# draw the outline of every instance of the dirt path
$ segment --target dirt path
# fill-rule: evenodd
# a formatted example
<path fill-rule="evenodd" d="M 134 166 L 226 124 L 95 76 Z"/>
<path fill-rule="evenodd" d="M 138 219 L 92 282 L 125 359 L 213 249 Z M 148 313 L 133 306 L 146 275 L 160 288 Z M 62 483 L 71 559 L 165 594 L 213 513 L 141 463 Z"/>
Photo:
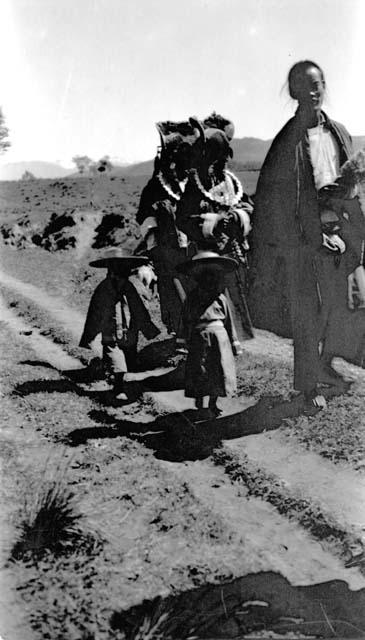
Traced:
<path fill-rule="evenodd" d="M 365 589 L 365 579 L 360 565 L 345 569 L 346 550 L 352 544 L 362 545 L 365 523 L 363 500 L 365 485 L 364 477 L 343 465 L 336 465 L 305 449 L 294 437 L 290 443 L 278 431 L 226 440 L 212 457 L 194 462 L 178 463 L 154 459 L 154 474 L 166 471 L 180 483 L 195 500 L 195 508 L 224 523 L 226 540 L 230 540 L 225 561 L 218 554 L 216 572 L 221 562 L 234 567 L 234 576 L 266 572 L 281 574 L 293 585 L 308 585 L 343 580 L 354 590 Z M 147 393 L 132 405 L 117 408 L 100 404 L 97 396 L 88 396 L 87 400 L 93 408 L 90 414 L 103 414 L 105 430 L 121 421 L 143 423 L 140 413 L 153 423 L 156 418 L 156 408 L 165 414 L 183 412 L 191 407 L 191 401 L 185 398 L 182 390 Z M 59 371 L 80 368 L 81 363 L 19 316 L 0 299 L 0 319 L 13 333 L 16 339 L 33 350 L 39 360 L 46 362 Z M 13 292 L 28 299 L 55 318 L 73 336 L 79 338 L 83 322 L 82 313 L 68 306 L 65 300 L 49 295 L 37 287 L 22 282 L 0 271 L 0 282 Z M 255 339 L 245 344 L 245 350 L 259 362 L 268 359 L 286 366 L 292 359 L 291 343 L 261 330 Z M 236 399 L 222 401 L 225 417 L 234 414 L 237 424 L 249 406 L 253 407 L 255 399 L 244 394 Z M 139 551 L 135 550 L 130 571 L 140 563 Z M 346 364 L 341 366 L 354 370 L 365 383 L 365 373 Z M 106 470 L 103 490 L 107 490 L 109 478 Z M 203 539 L 202 550 L 210 545 Z M 142 509 L 135 522 L 143 518 Z M 173 507 L 178 511 L 180 507 L 178 501 Z M 139 377 L 152 375 L 147 371 Z M 176 538 L 181 545 L 184 538 Z M 150 482 L 147 470 L 145 480 Z M 74 403 L 82 399 L 75 396 Z M 129 509 L 125 516 L 131 518 Z M 102 441 L 94 440 L 103 447 Z M 150 521 L 158 520 L 160 514 Z M 334 540 L 337 534 L 342 539 Z"/>
<path fill-rule="evenodd" d="M 356 531 L 358 535 L 365 535 L 365 477 L 349 469 L 347 465 L 334 464 L 313 452 L 305 451 L 295 443 L 288 443 L 281 438 L 279 433 L 272 433 L 248 436 L 240 441 L 225 442 L 225 449 L 249 459 L 251 463 L 256 465 L 269 475 L 280 480 L 285 486 L 290 487 L 290 491 L 304 499 L 311 500 L 319 505 L 321 511 L 328 512 L 333 516 L 340 525 Z"/>
<path fill-rule="evenodd" d="M 219 514 L 227 523 L 235 536 L 243 536 L 245 549 L 241 570 L 242 574 L 260 571 L 274 571 L 286 576 L 292 584 L 307 584 L 338 579 L 345 580 L 353 590 L 362 588 L 365 584 L 357 569 L 345 569 L 342 563 L 315 541 L 297 524 L 278 514 L 274 507 L 260 499 L 248 498 L 237 485 L 232 485 L 225 471 L 208 460 L 182 464 L 159 462 L 182 480 L 188 483 L 196 497 L 215 514 Z M 226 449 L 245 453 L 261 467 L 264 459 L 271 473 L 274 469 L 282 482 L 289 484 L 291 472 L 299 485 L 299 492 L 305 493 L 307 477 L 311 477 L 317 485 L 316 500 L 322 490 L 322 501 L 328 493 L 328 484 L 335 482 L 343 488 L 340 496 L 353 495 L 348 489 L 353 489 L 358 500 L 346 505 L 341 504 L 339 496 L 336 504 L 326 504 L 325 508 L 332 512 L 347 505 L 348 514 L 344 514 L 346 522 L 354 520 L 354 513 L 362 514 L 363 508 L 361 499 L 365 488 L 361 486 L 355 487 L 351 473 L 341 474 L 336 478 L 337 470 L 329 463 L 325 463 L 313 454 L 306 454 L 300 451 L 295 455 L 283 443 L 275 445 L 275 437 L 263 435 L 239 439 L 225 444 Z M 0 318 L 36 352 L 38 357 L 56 368 L 80 368 L 80 361 L 69 356 L 60 348 L 10 311 L 0 299 Z M 182 391 L 151 394 L 156 401 L 172 411 L 179 410 L 179 404 L 174 404 L 174 398 L 178 396 L 182 410 L 186 408 L 186 401 Z M 226 408 L 227 415 L 241 406 L 238 400 Z M 298 479 L 295 474 L 301 461 L 303 471 Z"/>
<path fill-rule="evenodd" d="M 55 296 L 51 296 L 39 287 L 21 281 L 0 270 L 0 283 L 22 296 L 26 297 L 41 308 L 45 310 L 73 336 L 78 340 L 82 333 L 84 322 L 84 316 L 78 311 L 69 307 L 64 299 Z M 0 309 L 7 320 L 8 324 L 13 325 L 16 330 L 24 334 L 32 330 L 33 334 L 31 342 L 39 349 L 41 343 L 43 344 L 42 353 L 47 354 L 52 350 L 50 343 L 43 339 L 37 330 L 32 328 L 19 319 L 15 320 L 16 316 L 6 309 L 3 302 Z M 158 404 L 164 405 L 171 410 L 179 411 L 193 408 L 194 404 L 192 400 L 185 398 L 183 392 L 179 391 L 159 392 L 152 394 Z M 238 399 L 222 399 L 221 404 L 224 416 L 242 410 L 242 402 Z M 71 369 L 81 367 L 81 363 L 75 359 L 69 360 L 70 366 L 61 364 L 66 362 L 66 357 L 60 360 L 58 368 Z M 126 379 L 139 380 L 152 375 L 160 375 L 162 370 L 152 372 L 147 371 L 139 375 L 127 375 Z M 263 354 L 268 352 L 268 338 L 264 332 L 259 338 Z M 97 355 L 101 356 L 101 348 L 100 343 L 96 341 L 93 349 Z M 49 360 L 53 356 L 44 355 L 51 364 L 55 364 L 55 359 Z M 279 356 L 278 345 L 274 345 L 274 352 Z M 59 353 L 65 355 L 61 349 L 56 349 L 55 356 Z M 163 370 L 166 374 L 169 369 Z"/>
<path fill-rule="evenodd" d="M 345 569 L 342 562 L 326 550 L 295 522 L 279 515 L 275 508 L 261 499 L 249 497 L 242 486 L 238 484 L 232 484 L 223 469 L 215 466 L 210 460 L 191 463 L 164 463 L 182 479 L 188 482 L 198 499 L 226 521 L 234 534 L 243 536 L 246 561 L 246 573 L 257 572 L 259 563 L 260 571 L 274 571 L 287 577 L 291 584 L 296 585 L 312 584 L 336 579 L 346 581 L 352 590 L 365 587 L 365 581 L 356 569 Z"/>
<path fill-rule="evenodd" d="M 43 359 L 57 369 L 76 369 L 81 367 L 80 361 L 66 354 L 65 351 L 49 339 L 41 335 L 39 330 L 27 323 L 8 308 L 0 295 L 0 321 L 5 323 L 27 343 L 31 346 L 37 356 Z"/>
<path fill-rule="evenodd" d="M 72 308 L 62 299 L 55 296 L 51 296 L 41 289 L 31 284 L 23 282 L 0 270 L 0 283 L 11 289 L 12 291 L 21 295 L 27 298 L 52 315 L 75 339 L 79 339 L 82 333 L 84 321 L 83 315 L 78 311 Z"/>

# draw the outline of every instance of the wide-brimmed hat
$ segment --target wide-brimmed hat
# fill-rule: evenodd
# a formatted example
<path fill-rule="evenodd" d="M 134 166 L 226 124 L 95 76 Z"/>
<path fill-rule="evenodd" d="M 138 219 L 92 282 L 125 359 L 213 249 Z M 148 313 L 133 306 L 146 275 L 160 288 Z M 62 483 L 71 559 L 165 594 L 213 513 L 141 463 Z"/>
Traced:
<path fill-rule="evenodd" d="M 117 271 L 124 272 L 137 268 L 148 263 L 149 259 L 144 256 L 138 256 L 128 255 L 122 248 L 113 248 L 106 251 L 102 257 L 89 263 L 91 266 L 99 268 L 111 268 Z"/>
<path fill-rule="evenodd" d="M 221 256 L 213 251 L 200 251 L 190 260 L 180 264 L 176 267 L 178 272 L 189 275 L 189 274 L 193 275 L 196 272 L 209 267 L 215 267 L 219 268 L 226 273 L 234 271 L 238 266 L 237 261 L 232 258 Z"/>

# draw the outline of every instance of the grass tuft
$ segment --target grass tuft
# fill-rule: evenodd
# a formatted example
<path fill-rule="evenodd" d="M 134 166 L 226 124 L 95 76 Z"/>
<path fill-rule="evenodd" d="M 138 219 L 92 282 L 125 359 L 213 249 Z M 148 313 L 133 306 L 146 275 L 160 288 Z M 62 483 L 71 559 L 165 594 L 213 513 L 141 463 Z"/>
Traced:
<path fill-rule="evenodd" d="M 83 516 L 78 510 L 75 501 L 75 494 L 69 489 L 65 475 L 65 470 L 60 463 L 55 469 L 53 478 L 47 478 L 47 467 L 43 472 L 42 476 L 34 485 L 29 487 L 29 491 L 24 498 L 24 502 L 17 525 L 18 538 L 11 551 L 10 560 L 17 560 L 38 559 L 50 552 L 57 556 L 64 555 L 74 551 L 76 547 L 85 546 L 89 547 L 97 545 L 96 540 L 93 535 L 84 533 L 82 526 Z"/>

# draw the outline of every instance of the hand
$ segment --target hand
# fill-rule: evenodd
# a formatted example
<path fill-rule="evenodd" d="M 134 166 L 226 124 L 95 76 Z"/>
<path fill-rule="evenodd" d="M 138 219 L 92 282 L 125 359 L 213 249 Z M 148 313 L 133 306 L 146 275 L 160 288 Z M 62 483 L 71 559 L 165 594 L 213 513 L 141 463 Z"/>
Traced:
<path fill-rule="evenodd" d="M 236 357 L 242 354 L 243 352 L 241 345 L 239 342 L 234 342 L 232 345 L 232 346 L 233 355 Z"/>

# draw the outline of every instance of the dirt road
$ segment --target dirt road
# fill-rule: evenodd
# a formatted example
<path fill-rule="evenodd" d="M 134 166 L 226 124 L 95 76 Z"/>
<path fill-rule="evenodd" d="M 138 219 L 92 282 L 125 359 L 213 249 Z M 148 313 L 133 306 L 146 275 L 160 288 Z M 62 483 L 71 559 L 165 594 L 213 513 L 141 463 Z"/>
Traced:
<path fill-rule="evenodd" d="M 94 392 L 92 386 L 66 380 L 61 371 L 82 368 L 81 361 L 70 354 L 81 333 L 83 316 L 63 299 L 50 296 L 43 290 L 0 271 L 0 284 L 5 295 L 0 304 L 0 322 L 13 337 L 9 340 L 10 352 L 3 367 L 3 396 L 18 424 L 30 424 L 37 430 L 30 413 L 44 416 L 38 425 L 47 445 L 54 448 L 65 433 L 72 435 L 81 469 L 90 450 L 108 447 L 113 438 L 121 437 L 136 447 L 140 456 L 150 456 L 143 480 L 179 494 L 175 486 L 185 487 L 195 515 L 194 525 L 197 529 L 193 564 L 201 583 L 230 576 L 234 578 L 267 572 L 284 577 L 292 587 L 328 583 L 329 593 L 331 581 L 344 581 L 351 590 L 365 589 L 365 563 L 361 561 L 365 534 L 364 475 L 350 460 L 338 461 L 325 459 L 319 447 L 308 445 L 295 430 L 299 420 L 305 420 L 306 428 L 325 418 L 301 417 L 297 406 L 289 401 L 290 387 L 282 388 L 281 404 L 270 401 L 259 410 L 261 387 L 252 394 L 242 393 L 237 399 L 223 401 L 223 418 L 207 425 L 194 425 L 191 404 L 179 389 L 146 390 L 129 405 L 119 406 L 110 401 L 110 391 Z M 265 332 L 257 332 L 256 338 L 245 345 L 244 384 L 262 377 L 262 386 L 268 388 L 274 375 L 276 385 L 288 384 L 292 355 L 291 342 Z M 138 591 L 131 586 L 123 590 L 125 607 L 169 591 L 162 576 L 151 585 L 145 576 Z M 184 461 L 172 461 L 166 451 L 204 438 L 206 443 L 212 438 L 213 445 L 208 455 L 187 455 Z M 141 505 L 123 513 L 122 518 L 134 518 L 133 538 L 144 544 L 149 530 L 144 519 L 145 504 L 139 495 Z M 189 562 L 183 552 L 172 554 L 169 561 L 170 580 L 180 589 L 192 588 L 192 575 L 188 570 L 189 580 L 174 578 Z M 362 399 L 365 395 L 365 372 L 343 362 L 340 367 L 356 375 L 353 396 Z M 213 521 L 221 527 L 212 555 L 206 548 L 206 526 Z M 55 344 L 52 329 L 52 319 L 71 335 L 74 344 Z M 132 572 L 142 561 L 142 547 L 134 550 L 124 569 Z M 174 509 L 181 510 L 180 518 L 187 517 L 180 493 L 173 510 L 167 513 L 166 519 L 177 517 Z M 162 557 L 158 554 L 142 569 L 152 577 Z M 20 308 L 7 306 L 6 301 L 9 292 L 24 303 Z M 120 527 L 117 516 L 108 534 L 113 539 Z M 361 617 L 348 609 L 346 615 L 358 626 Z M 94 487 L 94 481 L 84 470 L 81 482 Z M 174 537 L 178 548 L 185 543 L 186 532 Z M 167 549 L 163 527 L 159 532 L 161 549 Z M 115 487 L 106 477 L 102 492 Z M 32 316 L 25 312 L 27 300 L 32 304 Z M 4 432 L 7 440 L 13 437 L 8 424 Z M 279 416 L 270 426 L 270 411 Z M 38 309 L 40 330 L 33 321 Z M 263 373 L 268 361 L 272 363 L 270 371 Z M 354 566 L 346 568 L 348 561 L 355 558 Z M 101 509 L 100 495 L 94 508 Z M 263 433 L 281 424 L 281 429 Z M 338 409 L 340 400 L 334 400 L 334 407 Z M 255 427 L 250 436 L 249 423 Z M 286 401 L 287 413 L 281 411 Z"/>

